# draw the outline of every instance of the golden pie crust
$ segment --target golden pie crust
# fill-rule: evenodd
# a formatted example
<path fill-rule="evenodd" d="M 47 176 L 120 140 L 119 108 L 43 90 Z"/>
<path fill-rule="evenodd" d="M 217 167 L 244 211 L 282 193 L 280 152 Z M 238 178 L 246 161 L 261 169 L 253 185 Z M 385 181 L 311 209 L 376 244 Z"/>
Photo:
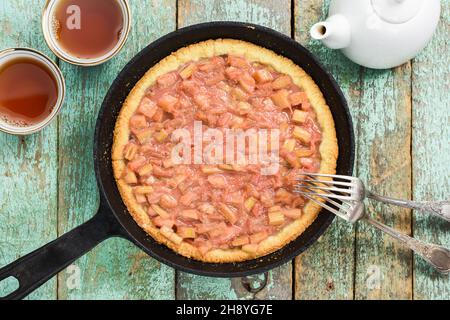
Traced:
<path fill-rule="evenodd" d="M 335 174 L 338 153 L 338 147 L 336 133 L 333 118 L 322 93 L 311 77 L 301 68 L 285 57 L 278 55 L 272 51 L 248 42 L 230 39 L 218 39 L 205 41 L 182 48 L 162 60 L 148 71 L 132 90 L 124 103 L 116 124 L 112 152 L 112 164 L 115 177 L 122 198 L 130 213 L 139 226 L 157 241 L 165 245 L 183 256 L 210 263 L 230 263 L 253 259 L 276 251 L 298 237 L 316 218 L 321 208 L 316 204 L 310 201 L 304 206 L 302 216 L 285 227 L 275 234 L 270 236 L 259 244 L 256 254 L 251 254 L 239 249 L 214 249 L 203 255 L 195 246 L 184 242 L 178 245 L 170 241 L 160 233 L 159 229 L 152 222 L 144 208 L 136 202 L 131 186 L 126 183 L 121 179 L 122 173 L 126 165 L 123 156 L 123 148 L 128 143 L 130 135 L 129 120 L 139 106 L 149 87 L 154 84 L 158 77 L 177 69 L 182 65 L 189 62 L 220 55 L 231 54 L 244 57 L 251 62 L 257 62 L 273 67 L 277 72 L 291 76 L 294 83 L 305 91 L 312 107 L 317 116 L 317 121 L 321 128 L 322 140 L 319 149 L 321 157 L 320 173 Z"/>

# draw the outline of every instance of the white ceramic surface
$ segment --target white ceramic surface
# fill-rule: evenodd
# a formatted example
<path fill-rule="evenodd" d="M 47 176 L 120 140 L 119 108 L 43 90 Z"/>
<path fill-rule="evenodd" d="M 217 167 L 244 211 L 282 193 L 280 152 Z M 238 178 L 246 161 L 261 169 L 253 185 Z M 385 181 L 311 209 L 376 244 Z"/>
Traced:
<path fill-rule="evenodd" d="M 315 24 L 311 29 L 311 35 L 314 39 L 322 41 L 325 45 L 333 49 L 340 49 L 351 60 L 363 66 L 378 69 L 383 69 L 395 67 L 404 63 L 416 56 L 427 44 L 433 35 L 439 21 L 440 13 L 440 0 L 332 0 L 330 4 L 329 16 L 325 21 Z"/>

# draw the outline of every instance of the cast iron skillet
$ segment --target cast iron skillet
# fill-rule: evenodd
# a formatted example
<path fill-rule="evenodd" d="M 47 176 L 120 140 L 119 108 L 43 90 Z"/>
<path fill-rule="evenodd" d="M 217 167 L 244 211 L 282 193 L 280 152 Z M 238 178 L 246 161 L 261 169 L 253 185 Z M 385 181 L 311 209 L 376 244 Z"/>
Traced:
<path fill-rule="evenodd" d="M 122 237 L 134 243 L 152 257 L 179 270 L 205 276 L 224 277 L 244 276 L 264 272 L 287 262 L 304 251 L 321 236 L 331 223 L 335 216 L 325 210 L 303 234 L 280 250 L 260 258 L 239 263 L 209 264 L 186 258 L 159 244 L 146 234 L 132 219 L 122 201 L 114 179 L 111 163 L 111 150 L 115 123 L 123 102 L 135 84 L 149 68 L 174 51 L 187 45 L 208 39 L 229 38 L 245 40 L 270 49 L 292 60 L 306 71 L 316 82 L 325 96 L 334 118 L 339 142 L 339 155 L 337 172 L 341 174 L 352 174 L 354 155 L 354 139 L 352 123 L 345 99 L 333 78 L 312 55 L 309 51 L 293 40 L 273 30 L 253 24 L 229 22 L 214 22 L 187 27 L 169 34 L 149 45 L 127 64 L 112 85 L 105 98 L 99 113 L 95 131 L 94 152 L 95 171 L 100 191 L 100 204 L 97 214 L 87 222 L 43 247 L 21 258 L 0 270 L 0 281 L 11 276 L 19 280 L 19 288 L 3 299 L 21 299 L 40 286 L 67 266 L 101 242 L 111 237 Z"/>

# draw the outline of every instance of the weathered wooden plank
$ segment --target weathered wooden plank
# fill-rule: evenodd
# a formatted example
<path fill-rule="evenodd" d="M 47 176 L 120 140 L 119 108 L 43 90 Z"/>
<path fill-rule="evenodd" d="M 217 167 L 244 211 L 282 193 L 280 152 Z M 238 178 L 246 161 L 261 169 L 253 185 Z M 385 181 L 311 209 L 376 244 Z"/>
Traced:
<path fill-rule="evenodd" d="M 450 55 L 448 51 L 450 44 L 449 34 L 450 30 L 450 1 L 444 0 L 442 4 L 441 20 L 437 32 L 432 41 L 427 47 L 413 62 L 413 136 L 412 153 L 414 173 L 413 178 L 413 197 L 417 200 L 450 200 L 450 194 L 450 93 L 450 75 L 448 67 L 450 63 Z M 450 277 L 440 275 L 425 264 L 420 258 L 415 258 L 414 263 L 414 299 L 450 299 Z M 433 217 L 429 217 L 417 211 L 414 216 L 414 236 L 420 239 L 450 247 L 450 230 L 449 223 Z"/>
<path fill-rule="evenodd" d="M 156 0 L 152 1 L 130 1 L 133 14 L 133 24 L 130 37 L 122 52 L 111 61 L 101 66 L 92 68 L 82 68 L 63 63 L 62 69 L 66 75 L 68 91 L 68 99 L 60 119 L 59 136 L 59 229 L 60 234 L 67 231 L 91 217 L 98 206 L 97 189 L 93 169 L 92 153 L 93 131 L 99 107 L 108 88 L 120 69 L 140 50 L 156 38 L 175 29 L 176 7 L 175 1 Z M 174 270 L 150 258 L 125 240 L 113 239 L 101 245 L 88 255 L 80 259 L 71 267 L 59 275 L 59 299 L 174 299 Z M 81 280 L 77 286 L 78 273 Z"/>
<path fill-rule="evenodd" d="M 290 13 L 291 3 L 287 0 L 178 0 L 178 21 L 179 27 L 205 22 L 214 21 L 234 21 L 251 22 L 266 26 L 289 35 L 291 31 L 290 23 L 291 19 L 291 11 Z"/>
<path fill-rule="evenodd" d="M 355 230 L 351 224 L 336 219 L 324 236 L 306 252 L 297 258 L 295 267 L 296 275 L 296 299 L 352 299 L 354 294 L 353 288 L 354 252 L 354 244 Z M 309 29 L 315 23 L 327 17 L 329 1 L 302 0 L 295 2 L 295 38 L 312 51 L 332 74 L 336 79 L 345 95 L 354 119 L 357 133 L 358 120 L 356 116 L 360 103 L 360 67 L 352 63 L 339 52 L 328 49 L 320 43 L 312 40 L 309 35 Z"/>
<path fill-rule="evenodd" d="M 411 65 L 408 63 L 400 67 L 390 70 L 380 71 L 363 69 L 362 97 L 361 104 L 357 114 L 358 124 L 359 145 L 358 160 L 359 176 L 371 190 L 383 194 L 405 199 L 411 198 L 411 157 L 410 153 L 411 143 Z M 356 277 L 355 285 L 356 299 L 412 299 L 412 258 L 411 251 L 367 224 L 360 223 L 357 228 Z M 411 211 L 370 202 L 367 206 L 367 213 L 373 217 L 405 233 L 411 233 Z"/>
<path fill-rule="evenodd" d="M 57 120 L 48 127 L 39 133 L 22 138 L 0 133 L 0 267 L 11 262 L 48 242 L 56 237 L 57 231 L 56 225 L 57 211 Z M 41 0 L 0 1 L 0 50 L 12 47 L 32 47 L 44 52 L 53 58 L 46 46 L 40 30 L 40 14 L 43 4 Z M 30 299 L 52 299 L 56 297 L 56 282 L 54 279 L 29 296 Z M 0 297 L 7 292 L 0 292 Z"/>
<path fill-rule="evenodd" d="M 226 20 L 252 22 L 270 27 L 286 34 L 290 35 L 290 0 L 276 0 L 269 1 L 261 0 L 240 0 L 236 1 L 208 0 L 179 0 L 179 8 L 178 21 L 180 27 L 202 22 L 218 20 Z M 177 288 L 177 298 L 182 299 L 261 299 L 265 298 L 282 299 L 292 299 L 292 264 L 289 263 L 269 273 L 266 286 L 255 295 L 245 288 L 252 287 L 261 288 L 261 282 L 264 282 L 264 275 L 247 279 L 216 279 L 194 276 L 183 273 L 179 273 Z"/>

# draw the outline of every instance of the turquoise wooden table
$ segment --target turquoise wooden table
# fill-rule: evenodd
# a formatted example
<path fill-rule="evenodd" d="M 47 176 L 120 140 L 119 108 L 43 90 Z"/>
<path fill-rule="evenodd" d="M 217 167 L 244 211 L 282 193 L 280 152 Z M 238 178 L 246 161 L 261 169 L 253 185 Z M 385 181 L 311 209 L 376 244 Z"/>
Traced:
<path fill-rule="evenodd" d="M 180 27 L 207 21 L 220 20 L 247 21 L 267 26 L 291 36 L 314 52 L 333 74 L 344 92 L 352 112 L 357 140 L 356 174 L 382 194 L 419 200 L 448 199 L 450 194 L 450 38 L 450 0 L 444 0 L 440 25 L 432 41 L 422 53 L 412 61 L 392 70 L 376 71 L 363 68 L 350 62 L 338 52 L 331 51 L 312 41 L 308 34 L 310 26 L 327 15 L 328 0 L 132 0 L 133 22 L 131 35 L 123 51 L 113 60 L 101 66 L 86 69 L 70 65 L 55 58 L 45 44 L 40 25 L 40 16 L 45 0 L 0 0 L 0 48 L 24 46 L 36 48 L 48 54 L 59 64 L 67 80 L 67 98 L 59 118 L 43 131 L 35 135 L 22 138 L 0 133 L 0 267 L 56 238 L 90 218 L 98 205 L 98 193 L 94 176 L 92 154 L 93 131 L 98 109 L 107 90 L 119 71 L 137 52 L 159 37 Z M 388 237 L 363 224 L 354 226 L 336 220 L 324 236 L 305 253 L 291 262 L 269 273 L 247 279 L 210 279 L 178 272 L 150 258 L 125 240 L 113 239 L 104 243 L 72 265 L 31 295 L 30 299 L 262 299 L 450 299 L 450 277 L 441 276 Z M 385 223 L 421 239 L 450 247 L 450 226 L 447 222 L 408 210 L 371 203 L 368 207 L 370 214 Z"/>

